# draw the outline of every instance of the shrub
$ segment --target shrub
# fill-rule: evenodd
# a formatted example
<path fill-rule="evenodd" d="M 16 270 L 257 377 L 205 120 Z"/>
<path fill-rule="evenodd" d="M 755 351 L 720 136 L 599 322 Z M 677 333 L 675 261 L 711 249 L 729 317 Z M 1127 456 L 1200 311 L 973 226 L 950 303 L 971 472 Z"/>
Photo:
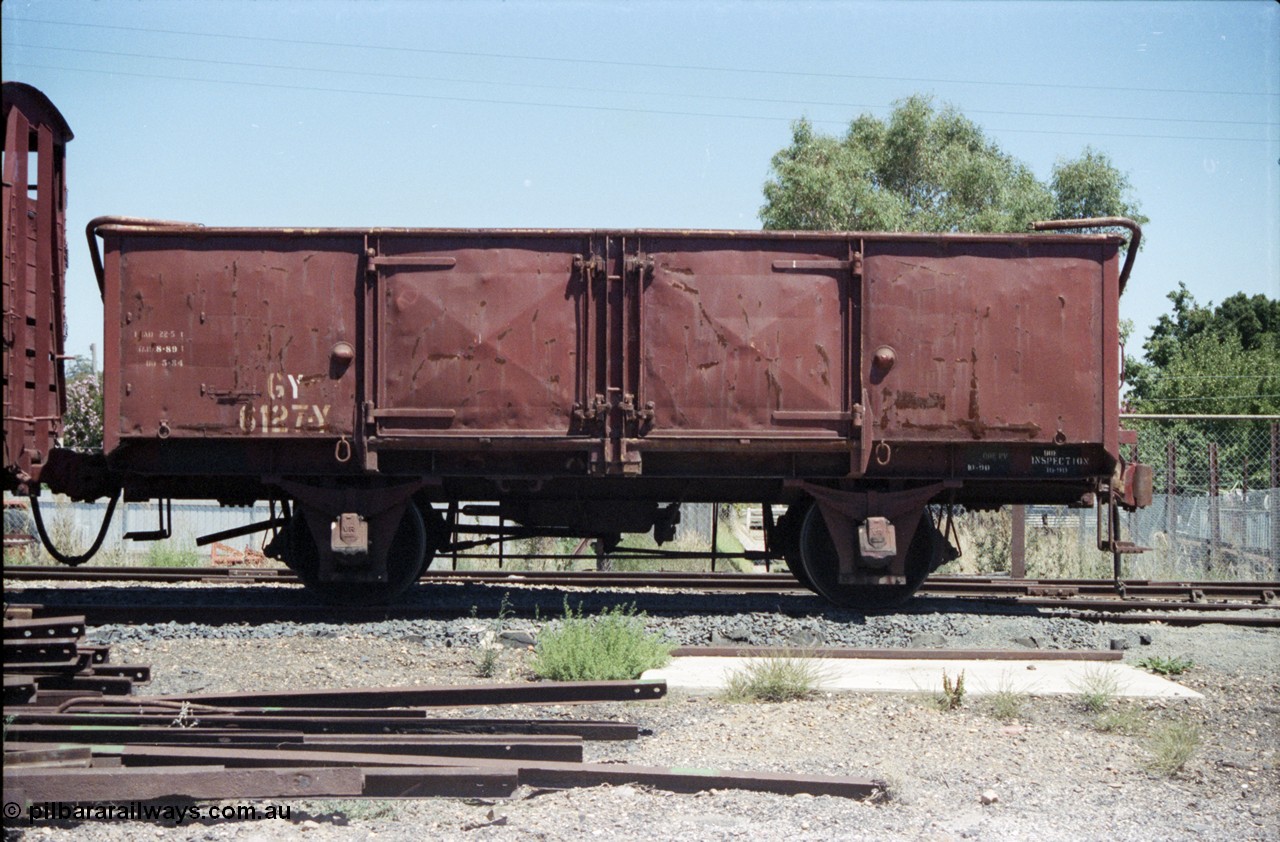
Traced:
<path fill-rule="evenodd" d="M 673 645 L 644 630 L 644 614 L 636 612 L 634 605 L 616 606 L 592 617 L 584 617 L 580 605 L 576 613 L 566 598 L 563 618 L 539 635 L 532 667 L 537 676 L 559 681 L 634 680 L 646 670 L 662 667 L 669 662 Z"/>
<path fill-rule="evenodd" d="M 936 699 L 939 709 L 944 711 L 955 710 L 962 706 L 965 691 L 963 670 L 961 670 L 954 683 L 943 669 L 942 680 L 942 691 Z"/>
<path fill-rule="evenodd" d="M 200 566 L 201 557 L 194 547 L 183 545 L 174 540 L 164 540 L 151 543 L 146 554 L 145 564 L 150 567 L 179 568 Z"/>

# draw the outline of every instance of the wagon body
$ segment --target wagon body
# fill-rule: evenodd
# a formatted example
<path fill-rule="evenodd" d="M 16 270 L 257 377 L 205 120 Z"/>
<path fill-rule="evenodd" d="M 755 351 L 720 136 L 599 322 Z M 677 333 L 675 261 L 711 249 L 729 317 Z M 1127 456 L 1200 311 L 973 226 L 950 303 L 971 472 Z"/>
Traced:
<path fill-rule="evenodd" d="M 502 497 L 499 485 L 540 486 L 547 495 L 725 499 L 726 489 L 751 487 L 756 497 L 783 496 L 784 481 L 827 479 L 856 484 L 948 480 L 958 501 L 1073 502 L 1116 467 L 1118 452 L 1118 239 L 1111 236 L 997 236 L 677 231 L 281 230 L 220 229 L 107 220 L 95 228 L 103 243 L 107 338 L 106 448 L 113 467 L 167 496 L 184 496 L 189 475 L 207 476 L 229 496 L 271 475 L 324 477 L 427 476 L 439 499 Z"/>
<path fill-rule="evenodd" d="M 106 469 L 131 498 L 213 496 L 231 505 L 268 497 L 294 503 L 298 511 L 271 549 L 318 586 L 369 582 L 377 599 L 413 580 L 433 550 L 445 546 L 460 501 L 478 501 L 528 534 L 595 537 L 608 549 L 627 531 L 672 535 L 680 502 L 788 502 L 789 515 L 769 529 L 771 544 L 805 583 L 836 603 L 897 602 L 949 556 L 939 524 L 925 514 L 927 504 L 1077 503 L 1121 479 L 1118 426 L 1120 239 L 1109 235 L 937 235 L 639 230 L 237 229 L 102 218 L 89 231 L 106 303 Z"/>
<path fill-rule="evenodd" d="M 119 499 L 214 498 L 229 506 L 271 499 L 283 514 L 233 532 L 272 531 L 267 553 L 282 559 L 312 587 L 337 601 L 383 601 L 412 584 L 435 553 L 459 547 L 453 536 L 462 510 L 500 516 L 493 540 L 542 536 L 595 538 L 603 555 L 626 533 L 651 531 L 659 545 L 672 537 L 684 502 L 786 503 L 779 521 L 766 515 L 767 557 L 783 557 L 801 582 L 838 605 L 881 607 L 900 602 L 951 555 L 938 506 L 1106 502 L 1114 527 L 1119 506 L 1148 502 L 1150 473 L 1123 462 L 1120 454 L 1118 300 L 1141 232 L 1127 219 L 1046 222 L 1055 229 L 1120 225 L 1133 231 L 1124 268 L 1118 267 L 1121 238 L 1102 234 L 955 235 L 637 230 L 248 229 L 105 217 L 91 221 L 87 233 L 105 310 L 104 451 L 92 455 L 57 447 L 63 411 L 64 145 L 72 136 L 54 107 L 36 90 L 4 84 L 4 489 L 34 494 L 42 485 L 81 499 Z M 162 528 L 125 537 L 153 540 L 169 534 Z M 1099 545 L 1120 553 L 1114 530 Z"/>
<path fill-rule="evenodd" d="M 27 85 L 5 81 L 3 85 L 3 197 L 0 201 L 0 268 L 0 315 L 4 358 L 3 381 L 3 464 L 0 473 L 5 491 L 22 489 L 40 472 L 61 431 L 61 421 L 65 407 L 63 294 L 66 260 L 65 213 L 66 202 L 65 147 L 73 135 L 62 115 L 42 93 Z"/>

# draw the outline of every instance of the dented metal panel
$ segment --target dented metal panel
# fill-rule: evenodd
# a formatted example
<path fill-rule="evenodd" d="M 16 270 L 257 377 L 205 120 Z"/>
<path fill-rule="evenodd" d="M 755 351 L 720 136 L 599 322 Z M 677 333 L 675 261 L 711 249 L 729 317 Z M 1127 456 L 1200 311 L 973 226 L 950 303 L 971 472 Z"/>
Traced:
<path fill-rule="evenodd" d="M 214 229 L 123 220 L 101 224 L 108 333 L 107 446 L 152 443 L 116 455 L 117 466 L 152 473 L 166 471 L 159 446 L 167 439 L 224 441 L 229 478 L 268 454 L 274 465 L 300 464 L 289 442 L 311 442 L 306 472 L 521 476 L 581 478 L 597 475 L 724 478 L 725 454 L 737 454 L 757 477 L 1027 478 L 1040 483 L 1030 497 L 1046 498 L 1045 481 L 1077 481 L 1051 498 L 1075 499 L 1088 476 L 1108 475 L 1114 464 L 1118 351 L 1116 345 L 1117 237 L 1047 235 L 961 236 L 775 232 Z"/>
<path fill-rule="evenodd" d="M 638 246 L 653 264 L 642 293 L 643 385 L 639 401 L 654 404 L 650 438 L 678 435 L 725 435 L 753 437 L 836 437 L 849 434 L 858 387 L 855 381 L 857 341 L 853 314 L 861 291 L 853 274 L 852 244 L 840 236 L 796 243 L 784 240 L 644 236 Z"/>
<path fill-rule="evenodd" d="M 938 240 L 868 241 L 864 261 L 866 275 L 865 346 L 868 352 L 863 371 L 869 394 L 868 416 L 874 440 L 895 444 L 907 442 L 953 442 L 1031 444 L 1055 446 L 1105 442 L 1107 427 L 1117 423 L 1106 411 L 1106 395 L 1118 387 L 1106 325 L 1108 294 L 1114 296 L 1116 246 L 1114 242 L 1050 242 L 1027 237 L 997 243 Z"/>
<path fill-rule="evenodd" d="M 293 438 L 351 436 L 355 430 L 357 369 L 354 349 L 359 341 L 357 304 L 363 288 L 359 239 L 328 236 L 297 237 L 280 235 L 209 237 L 192 231 L 152 232 L 105 228 L 108 365 L 117 373 L 107 392 L 107 448 L 134 439 L 235 438 Z"/>
<path fill-rule="evenodd" d="M 560 436 L 584 431 L 573 427 L 573 411 L 589 390 L 584 369 L 590 346 L 592 315 L 589 311 L 592 245 L 589 237 L 445 233 L 410 236 L 380 235 L 370 237 L 372 295 L 377 311 L 375 392 L 369 410 L 375 433 L 384 436 Z"/>

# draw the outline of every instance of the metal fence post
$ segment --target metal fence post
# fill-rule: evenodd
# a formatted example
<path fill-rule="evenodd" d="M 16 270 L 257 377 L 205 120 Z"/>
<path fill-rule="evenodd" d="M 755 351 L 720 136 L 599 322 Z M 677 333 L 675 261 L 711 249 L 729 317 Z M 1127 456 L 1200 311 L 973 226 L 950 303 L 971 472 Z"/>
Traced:
<path fill-rule="evenodd" d="M 720 504 L 715 502 L 712 511 L 711 550 L 711 572 L 716 572 L 718 556 L 718 532 L 719 526 Z"/>
<path fill-rule="evenodd" d="M 1276 578 L 1280 580 L 1280 422 L 1273 421 L 1270 426 L 1270 465 L 1269 518 L 1270 555 Z"/>
<path fill-rule="evenodd" d="M 1019 504 L 1012 506 L 1011 567 L 1011 576 L 1015 579 L 1022 579 L 1026 578 L 1025 561 L 1026 527 L 1026 505 Z"/>
<path fill-rule="evenodd" d="M 1221 542 L 1220 503 L 1220 484 L 1217 443 L 1210 441 L 1208 446 L 1209 496 L 1208 500 L 1209 514 L 1209 552 L 1208 557 L 1210 568 L 1216 562 Z"/>
<path fill-rule="evenodd" d="M 1177 558 L 1178 489 L 1177 484 L 1177 462 L 1176 445 L 1174 439 L 1169 439 L 1166 443 L 1166 511 L 1167 561 L 1171 562 Z"/>

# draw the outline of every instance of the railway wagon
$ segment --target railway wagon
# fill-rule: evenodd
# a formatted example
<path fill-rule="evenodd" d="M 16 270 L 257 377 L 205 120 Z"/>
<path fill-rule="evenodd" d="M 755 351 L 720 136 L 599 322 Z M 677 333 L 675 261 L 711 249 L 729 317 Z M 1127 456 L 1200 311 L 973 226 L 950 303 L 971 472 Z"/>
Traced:
<path fill-rule="evenodd" d="M 1126 220 L 1058 221 L 1045 229 L 1122 224 L 1134 233 L 1122 270 L 1122 238 L 1113 234 L 931 235 L 846 232 L 230 228 L 101 216 L 86 231 L 105 310 L 105 453 L 51 450 L 9 483 L 29 491 L 42 484 L 79 498 L 214 498 L 229 506 L 278 500 L 281 516 L 243 529 L 275 531 L 269 547 L 318 592 L 343 601 L 386 601 L 410 585 L 449 542 L 460 510 L 502 516 L 504 537 L 591 537 L 608 551 L 627 533 L 651 531 L 660 544 L 673 536 L 682 502 L 788 504 L 786 516 L 765 521 L 769 547 L 805 585 L 837 605 L 884 608 L 907 599 L 928 573 L 952 557 L 943 510 L 1010 503 L 1106 504 L 1100 545 L 1119 553 L 1117 507 L 1146 503 L 1150 474 L 1120 458 L 1118 300 L 1136 248 L 1137 226 Z"/>

